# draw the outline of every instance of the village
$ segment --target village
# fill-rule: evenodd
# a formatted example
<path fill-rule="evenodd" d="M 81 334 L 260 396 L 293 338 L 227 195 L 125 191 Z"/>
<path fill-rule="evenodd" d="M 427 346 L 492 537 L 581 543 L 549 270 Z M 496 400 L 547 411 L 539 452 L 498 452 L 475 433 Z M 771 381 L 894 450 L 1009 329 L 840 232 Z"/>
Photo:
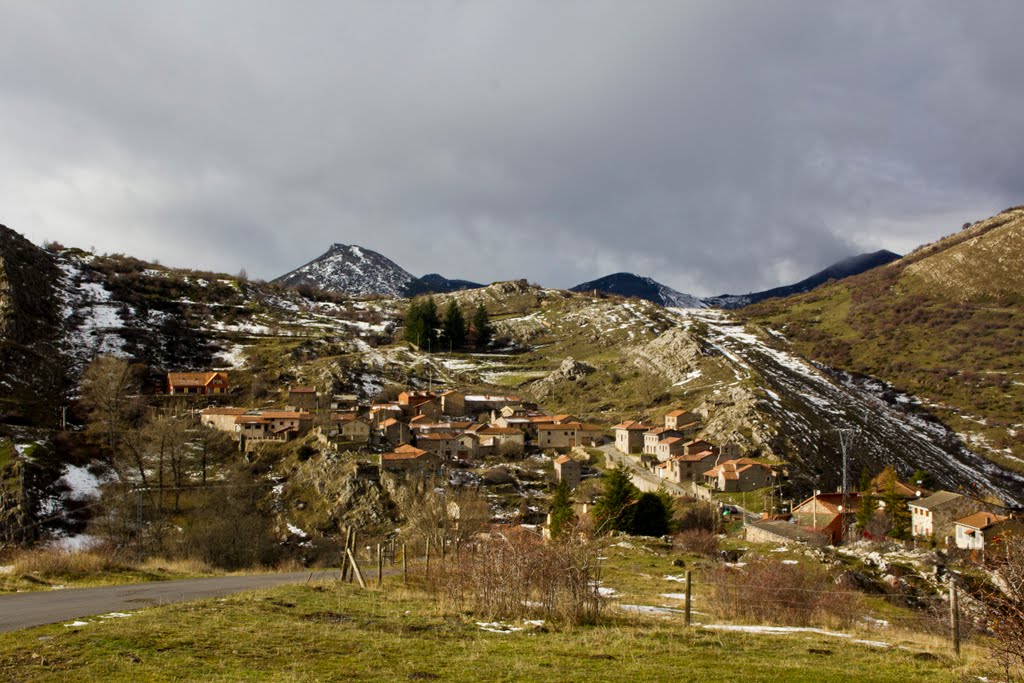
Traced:
<path fill-rule="evenodd" d="M 988 547 L 1010 531 L 1024 531 L 1020 518 L 999 503 L 945 490 L 927 490 L 921 482 L 905 483 L 890 468 L 858 486 L 859 490 L 815 491 L 803 500 L 787 497 L 786 464 L 747 456 L 736 443 L 713 443 L 701 437 L 706 417 L 684 409 L 669 410 L 657 423 L 631 419 L 612 426 L 587 423 L 575 415 L 550 413 L 537 404 L 515 395 L 471 394 L 452 387 L 441 390 L 406 389 L 390 402 L 362 402 L 357 395 L 321 395 L 314 386 L 288 386 L 280 408 L 258 409 L 218 405 L 231 389 L 227 372 L 170 372 L 167 376 L 168 395 L 204 397 L 212 402 L 199 413 L 202 426 L 231 434 L 242 452 L 311 435 L 325 447 L 355 454 L 361 465 L 408 478 L 445 478 L 445 471 L 481 466 L 488 461 L 539 457 L 550 462 L 551 485 L 564 481 L 574 493 L 574 511 L 584 516 L 594 503 L 594 488 L 583 491 L 582 481 L 600 474 L 594 466 L 595 455 L 603 458 L 605 466 L 621 465 L 640 491 L 663 491 L 674 497 L 712 502 L 723 516 L 742 519 L 739 537 L 756 542 L 826 546 L 863 538 L 905 541 L 930 547 L 962 551 L 969 557 L 981 561 Z M 539 524 L 538 533 L 549 534 L 548 524 Z"/>

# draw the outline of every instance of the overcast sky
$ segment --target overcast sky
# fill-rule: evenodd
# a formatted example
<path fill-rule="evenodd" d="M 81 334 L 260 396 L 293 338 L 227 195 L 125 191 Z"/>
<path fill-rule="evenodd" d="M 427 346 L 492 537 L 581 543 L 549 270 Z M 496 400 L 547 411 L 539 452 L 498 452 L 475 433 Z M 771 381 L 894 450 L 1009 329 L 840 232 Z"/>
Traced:
<path fill-rule="evenodd" d="M 429 272 L 486 282 L 521 277 L 560 288 L 616 271 L 634 271 L 696 295 L 750 291 L 795 281 L 846 255 L 883 248 L 903 252 L 1024 200 L 1020 146 L 1024 138 L 1024 2 L 683 2 L 472 0 L 445 2 L 70 1 L 11 0 L 0 7 L 0 221 L 29 237 L 193 267 L 271 278 L 307 262 L 338 241 L 380 251 L 417 276 Z"/>

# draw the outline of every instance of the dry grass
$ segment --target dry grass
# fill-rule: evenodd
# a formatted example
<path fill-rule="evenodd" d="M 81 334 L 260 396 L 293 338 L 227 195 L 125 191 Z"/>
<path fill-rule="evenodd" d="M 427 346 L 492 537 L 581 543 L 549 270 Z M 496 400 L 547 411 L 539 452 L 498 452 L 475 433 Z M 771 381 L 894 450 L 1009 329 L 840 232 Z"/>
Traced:
<path fill-rule="evenodd" d="M 19 552 L 10 559 L 15 573 L 32 575 L 45 578 L 79 578 L 109 572 L 128 571 L 134 567 L 125 557 L 115 552 L 92 550 L 66 550 L 51 548 L 37 548 Z"/>

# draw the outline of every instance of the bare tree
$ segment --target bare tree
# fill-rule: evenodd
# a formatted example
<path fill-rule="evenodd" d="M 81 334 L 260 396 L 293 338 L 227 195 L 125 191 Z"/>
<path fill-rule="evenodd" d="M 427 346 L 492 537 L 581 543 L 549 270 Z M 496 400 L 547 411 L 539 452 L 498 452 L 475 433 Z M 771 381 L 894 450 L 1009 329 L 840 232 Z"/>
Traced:
<path fill-rule="evenodd" d="M 130 365 L 126 359 L 109 356 L 99 356 L 86 368 L 81 384 L 81 402 L 89 414 L 89 430 L 100 435 L 107 446 L 114 449 L 130 416 L 137 410 L 139 402 L 138 396 L 139 386 L 137 369 Z"/>
<path fill-rule="evenodd" d="M 174 497 L 174 511 L 179 511 L 181 490 L 188 484 L 189 456 L 192 451 L 188 436 L 188 421 L 172 415 L 158 415 L 151 418 L 141 426 L 127 431 L 121 441 L 119 452 L 122 456 L 116 460 L 120 474 L 137 473 L 143 486 L 150 490 L 152 499 L 152 487 L 156 487 L 157 492 L 154 503 L 158 511 L 164 511 L 166 489 L 171 487 Z"/>
<path fill-rule="evenodd" d="M 990 611 L 990 626 L 995 635 L 994 647 L 997 658 L 1004 668 L 1006 680 L 1024 681 L 1024 533 L 1008 533 L 994 544 L 986 559 L 987 563 L 997 576 L 995 587 L 989 589 L 984 597 Z"/>

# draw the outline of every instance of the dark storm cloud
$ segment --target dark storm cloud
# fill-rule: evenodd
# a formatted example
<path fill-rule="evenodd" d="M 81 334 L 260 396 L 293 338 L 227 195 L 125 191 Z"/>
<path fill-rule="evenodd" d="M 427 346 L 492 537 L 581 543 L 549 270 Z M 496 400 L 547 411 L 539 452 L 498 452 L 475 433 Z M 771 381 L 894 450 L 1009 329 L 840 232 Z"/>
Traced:
<path fill-rule="evenodd" d="M 161 259 L 169 263 L 274 277 L 318 255 L 332 242 L 358 243 L 386 254 L 417 275 L 432 271 L 480 281 L 521 277 L 560 287 L 619 270 L 637 271 L 694 294 L 742 292 L 792 281 L 852 252 L 882 248 L 906 250 L 1019 201 L 1023 170 L 1014 144 L 1024 131 L 1021 46 L 1014 33 L 1024 13 L 1015 3 L 987 3 L 981 8 L 951 3 L 605 3 L 587 2 L 288 3 L 8 3 L 0 11 L 0 220 L 32 237 Z"/>

